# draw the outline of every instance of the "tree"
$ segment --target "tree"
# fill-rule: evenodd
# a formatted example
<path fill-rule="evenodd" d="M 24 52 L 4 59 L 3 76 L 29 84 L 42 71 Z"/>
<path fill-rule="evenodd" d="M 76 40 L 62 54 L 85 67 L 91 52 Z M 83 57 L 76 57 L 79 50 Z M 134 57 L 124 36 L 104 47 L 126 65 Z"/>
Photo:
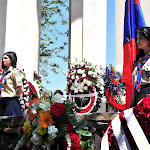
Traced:
<path fill-rule="evenodd" d="M 58 73 L 58 70 L 60 67 L 58 63 L 54 62 L 51 61 L 52 58 L 58 58 L 64 60 L 62 61 L 67 61 L 68 59 L 66 55 L 62 55 L 62 52 L 68 44 L 68 37 L 69 29 L 68 31 L 69 13 L 69 0 L 42 0 L 41 22 L 41 27 L 40 46 L 40 73 L 46 80 L 46 78 L 48 75 L 48 69 L 50 72 L 50 70 L 56 73 Z M 47 82 L 49 82 L 48 79 Z"/>

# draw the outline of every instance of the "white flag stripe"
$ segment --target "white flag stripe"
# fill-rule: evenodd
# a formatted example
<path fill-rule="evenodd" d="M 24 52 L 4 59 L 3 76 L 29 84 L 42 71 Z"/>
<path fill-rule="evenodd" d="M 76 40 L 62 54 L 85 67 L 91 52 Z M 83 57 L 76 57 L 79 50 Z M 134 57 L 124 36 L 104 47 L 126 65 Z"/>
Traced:
<path fill-rule="evenodd" d="M 104 135 L 102 139 L 101 145 L 101 149 L 99 150 L 109 150 L 109 145 L 108 138 L 108 134 L 107 133 L 109 128 L 108 128 Z"/>
<path fill-rule="evenodd" d="M 116 138 L 116 140 L 118 144 L 120 150 L 131 150 L 131 149 L 128 142 L 126 137 L 124 133 L 124 131 L 121 125 L 120 118 L 119 120 L 119 115 L 118 115 L 113 119 L 111 125 L 112 123 L 113 132 Z"/>
<path fill-rule="evenodd" d="M 148 142 L 146 137 L 144 133 L 143 132 L 143 131 L 140 126 L 134 114 L 133 113 L 133 108 L 131 108 L 129 109 L 124 111 L 124 115 L 127 121 L 127 125 L 136 143 L 138 148 L 141 150 L 144 148 L 144 150 L 150 150 L 150 147 L 149 142 Z"/>

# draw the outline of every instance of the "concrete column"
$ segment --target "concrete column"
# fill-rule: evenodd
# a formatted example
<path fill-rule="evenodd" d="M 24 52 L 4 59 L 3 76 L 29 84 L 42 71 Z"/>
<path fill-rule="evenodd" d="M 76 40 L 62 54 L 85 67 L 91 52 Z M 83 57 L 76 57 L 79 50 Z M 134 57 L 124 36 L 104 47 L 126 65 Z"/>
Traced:
<path fill-rule="evenodd" d="M 39 52 L 39 48 L 40 28 L 40 24 L 41 14 L 40 16 L 41 8 L 41 0 L 7 0 L 7 12 L 4 19 L 0 14 L 0 23 L 1 21 L 2 23 L 2 19 L 7 21 L 3 23 L 5 24 L 6 22 L 6 29 L 4 25 L 2 28 L 4 32 L 5 30 L 5 37 L 1 35 L 1 36 L 0 40 L 4 38 L 5 40 L 4 52 L 11 51 L 15 51 L 18 57 L 17 68 L 22 69 L 24 69 L 28 80 L 31 81 L 33 80 L 33 73 L 34 69 L 37 73 L 38 71 Z M 4 11 L 0 9 L 1 14 Z M 2 0 L 0 1 L 0 2 L 4 1 Z M 2 3 L 0 3 L 0 7 L 1 5 Z"/>
<path fill-rule="evenodd" d="M 6 24 L 6 20 L 7 6 L 7 0 L 0 0 L 0 59 L 1 59 L 3 52 L 4 54 L 5 42 L 5 38 Z"/>
<path fill-rule="evenodd" d="M 106 19 L 107 5 L 107 1 L 91 0 L 84 0 L 83 3 L 83 58 L 95 65 L 101 65 L 105 66 L 106 64 Z"/>
<path fill-rule="evenodd" d="M 82 55 L 83 35 L 82 31 L 83 25 L 82 26 L 83 18 L 83 0 L 70 0 L 70 42 L 69 40 L 70 44 L 70 50 L 69 55 L 71 62 L 74 62 L 76 58 L 81 61 L 83 56 Z"/>

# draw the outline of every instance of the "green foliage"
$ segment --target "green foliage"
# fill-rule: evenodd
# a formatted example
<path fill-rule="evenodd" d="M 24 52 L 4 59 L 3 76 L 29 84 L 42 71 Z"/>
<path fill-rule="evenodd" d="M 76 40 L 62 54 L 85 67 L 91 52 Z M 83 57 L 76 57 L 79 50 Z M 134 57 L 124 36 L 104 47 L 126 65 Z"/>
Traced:
<path fill-rule="evenodd" d="M 82 150 L 92 150 L 91 145 L 92 139 L 91 141 L 92 134 L 89 129 L 88 127 L 80 126 L 79 126 L 75 129 L 76 133 L 80 134 L 82 138 L 81 139 L 80 146 L 81 144 Z"/>
<path fill-rule="evenodd" d="M 69 17 L 63 14 L 69 13 L 69 0 L 42 0 L 41 22 L 41 23 L 41 27 L 40 44 L 40 64 L 39 66 L 41 75 L 46 78 L 48 76 L 48 72 L 51 71 L 57 73 L 60 68 L 59 64 L 53 61 L 52 59 L 54 58 L 58 58 L 66 62 L 69 59 L 63 54 L 62 53 L 63 51 L 68 44 L 68 23 Z M 48 83 L 49 83 L 48 79 L 47 82 Z M 64 28 L 65 26 L 65 30 Z"/>

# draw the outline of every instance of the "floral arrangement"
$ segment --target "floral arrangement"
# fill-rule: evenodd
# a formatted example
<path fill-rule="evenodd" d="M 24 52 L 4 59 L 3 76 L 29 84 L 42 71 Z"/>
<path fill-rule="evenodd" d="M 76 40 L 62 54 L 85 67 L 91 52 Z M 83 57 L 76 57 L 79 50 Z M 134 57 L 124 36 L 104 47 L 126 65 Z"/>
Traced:
<path fill-rule="evenodd" d="M 126 109 L 126 107 L 124 103 L 121 98 L 124 97 L 125 93 L 125 85 L 122 81 L 122 73 L 121 73 L 117 71 L 116 70 L 112 65 L 112 63 L 108 68 L 107 66 L 103 75 L 102 73 L 102 78 L 104 81 L 104 90 L 105 88 L 104 94 L 106 97 L 108 104 L 109 104 L 115 108 L 117 110 L 121 111 Z"/>
<path fill-rule="evenodd" d="M 69 114 L 73 112 L 74 106 L 73 102 L 72 104 L 71 104 L 64 101 L 62 99 L 63 96 L 58 93 L 54 94 L 51 99 L 35 99 L 30 102 L 30 105 L 28 109 L 24 111 L 24 118 L 23 125 L 20 131 L 21 132 L 20 137 L 14 149 L 17 150 L 21 148 L 42 149 L 50 149 L 50 147 L 56 142 L 54 141 L 60 142 L 59 138 L 64 138 L 64 150 L 72 150 L 76 149 L 77 150 L 81 150 L 80 140 L 78 135 L 75 131 L 73 127 L 70 122 Z"/>
<path fill-rule="evenodd" d="M 122 81 L 122 75 L 121 73 L 116 71 L 116 70 L 112 65 L 112 64 L 108 67 L 106 67 L 106 71 L 105 72 L 102 76 L 102 78 L 104 81 L 104 87 L 110 90 L 111 90 L 113 96 L 115 97 L 119 95 L 124 95 L 125 93 L 125 85 Z"/>
<path fill-rule="evenodd" d="M 85 61 L 83 61 L 83 62 L 71 64 L 69 71 L 68 69 L 67 82 L 67 89 L 68 93 L 71 93 L 72 95 L 77 94 L 81 94 L 93 93 L 98 86 L 98 88 L 100 87 L 100 83 L 98 79 L 99 74 L 97 70 L 97 66 L 91 66 L 93 65 Z"/>
<path fill-rule="evenodd" d="M 99 77 L 100 77 L 100 69 L 96 66 L 91 65 L 93 64 L 86 62 L 85 60 L 81 62 L 77 62 L 76 60 L 76 63 L 70 64 L 70 69 L 68 70 L 67 77 L 67 93 L 72 101 L 76 103 L 76 108 L 80 111 L 76 112 L 80 114 L 85 114 L 90 113 L 93 109 L 99 105 L 99 101 L 97 104 L 97 95 L 96 91 L 100 91 L 100 88 L 102 84 Z"/>

